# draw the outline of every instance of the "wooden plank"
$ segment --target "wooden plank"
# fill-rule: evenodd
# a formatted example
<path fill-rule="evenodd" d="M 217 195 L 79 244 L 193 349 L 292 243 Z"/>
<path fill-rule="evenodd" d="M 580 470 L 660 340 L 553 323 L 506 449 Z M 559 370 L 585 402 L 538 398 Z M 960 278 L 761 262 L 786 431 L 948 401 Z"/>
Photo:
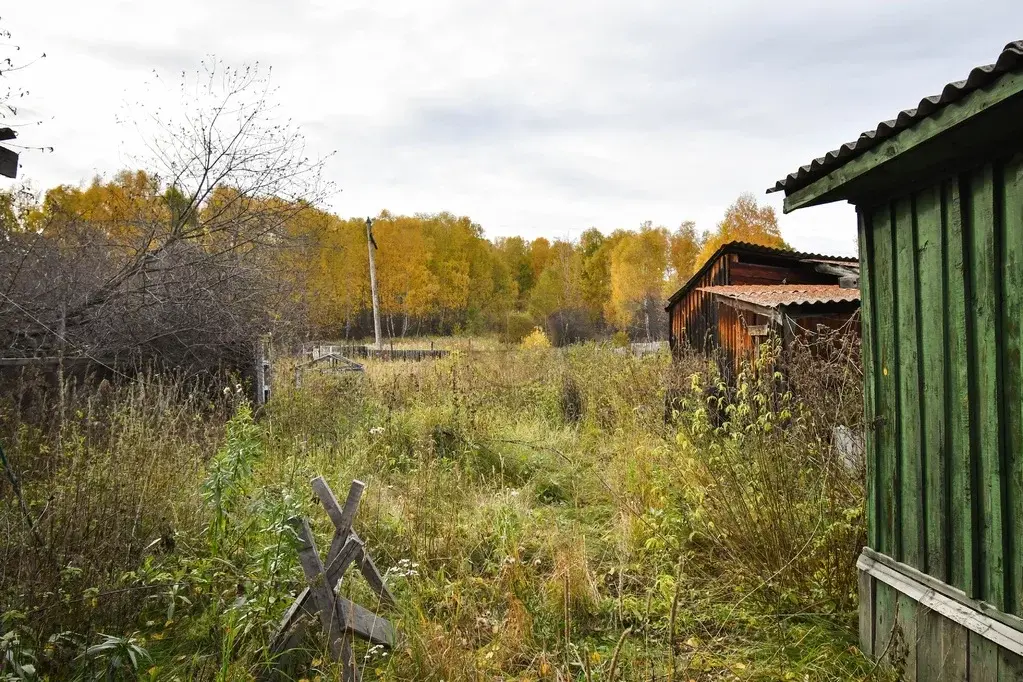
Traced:
<path fill-rule="evenodd" d="M 364 551 L 364 546 L 360 539 L 349 537 L 345 544 L 327 564 L 326 572 L 329 582 L 333 585 L 336 593 L 336 586 L 343 578 L 344 574 L 353 561 L 360 559 Z"/>
<path fill-rule="evenodd" d="M 946 421 L 948 428 L 947 448 L 949 467 L 948 494 L 950 498 L 949 521 L 950 583 L 970 596 L 976 596 L 973 503 L 970 389 L 969 378 L 970 336 L 968 332 L 970 265 L 963 222 L 963 212 L 958 181 L 950 180 L 942 188 L 944 233 L 946 237 L 945 288 L 948 323 L 945 327 L 947 392 Z"/>
<path fill-rule="evenodd" d="M 1023 155 L 1016 154 L 1006 165 L 1003 172 L 1004 192 L 1002 250 L 1002 353 L 1004 429 L 1005 505 L 1004 512 L 1006 545 L 1004 554 L 1007 587 L 1005 610 L 1023 617 L 1023 513 L 1023 334 L 1020 317 L 1023 310 Z"/>
<path fill-rule="evenodd" d="M 943 581 L 897 561 L 868 547 L 863 547 L 861 555 L 865 562 L 857 561 L 857 566 L 870 571 L 870 565 L 874 563 L 883 565 L 926 587 L 944 595 L 977 612 L 1002 623 L 1013 629 L 1023 632 L 1023 618 L 1001 611 L 987 603 L 974 599 L 961 590 Z"/>
<path fill-rule="evenodd" d="M 326 580 L 325 572 L 308 522 L 302 518 L 294 517 L 288 521 L 300 539 L 298 550 L 299 558 L 317 612 L 333 658 L 342 663 L 345 682 L 352 682 L 360 679 L 360 674 L 355 664 L 350 638 L 347 634 L 349 620 L 346 600 L 336 600 Z"/>
<path fill-rule="evenodd" d="M 875 209 L 870 217 L 873 228 L 874 280 L 877 286 L 874 290 L 877 356 L 875 362 L 878 371 L 877 382 L 877 417 L 875 421 L 876 455 L 878 470 L 878 487 L 876 493 L 879 499 L 878 550 L 900 560 L 901 507 L 899 502 L 900 482 L 897 454 L 897 439 L 899 416 L 897 410 L 897 365 L 896 348 L 894 236 L 892 230 L 892 220 L 890 208 L 886 205 Z"/>
<path fill-rule="evenodd" d="M 344 543 L 339 540 L 341 536 L 340 530 L 347 522 L 347 527 L 351 529 L 351 524 L 326 481 L 321 477 L 316 477 L 311 483 L 314 490 L 338 531 L 332 544 L 331 554 L 339 552 Z M 396 605 L 396 599 L 384 582 L 382 575 L 369 554 L 363 551 L 356 561 L 357 566 L 371 587 L 386 604 Z M 354 509 L 358 507 L 358 500 L 365 486 L 359 481 L 353 481 L 352 490 L 356 490 L 356 483 L 360 487 L 355 495 Z M 351 530 L 347 537 L 353 538 L 361 544 L 361 539 L 355 531 Z M 335 556 L 328 555 L 328 563 L 332 563 Z M 346 505 L 351 501 L 353 494 L 351 490 Z"/>
<path fill-rule="evenodd" d="M 344 521 L 341 507 L 330 487 L 321 475 L 311 480 L 310 484 L 314 492 L 320 501 L 332 523 L 338 531 L 341 528 Z"/>
<path fill-rule="evenodd" d="M 941 643 L 940 647 L 942 666 L 942 674 L 939 679 L 951 682 L 967 679 L 968 671 L 968 645 L 969 631 L 961 625 L 945 618 L 941 618 Z"/>
<path fill-rule="evenodd" d="M 917 680 L 935 680 L 945 679 L 943 675 L 944 663 L 942 655 L 942 624 L 945 620 L 942 616 L 929 609 L 921 608 L 918 615 L 917 632 L 918 636 L 917 645 Z"/>
<path fill-rule="evenodd" d="M 917 680 L 947 682 L 967 680 L 968 630 L 931 609 L 920 608 L 918 623 L 917 661 Z"/>
<path fill-rule="evenodd" d="M 970 175 L 970 215 L 972 343 L 971 390 L 974 424 L 973 443 L 976 456 L 976 491 L 979 496 L 981 550 L 980 555 L 981 584 L 980 598 L 1004 610 L 1003 534 L 1001 482 L 1002 471 L 1001 456 L 1002 452 L 999 337 L 1001 325 L 1000 314 L 999 246 L 996 239 L 995 177 L 992 165 L 988 164 Z"/>
<path fill-rule="evenodd" d="M 903 646 L 901 652 L 901 667 L 903 679 L 910 680 L 918 680 L 918 617 L 919 605 L 917 601 L 908 595 L 899 593 L 896 598 L 896 626 L 901 633 Z"/>
<path fill-rule="evenodd" d="M 864 373 L 864 439 L 865 453 L 867 545 L 873 548 L 878 549 L 878 530 L 879 506 L 877 493 L 878 477 L 876 431 L 875 420 L 877 416 L 877 382 L 879 372 L 876 365 L 876 332 L 875 305 L 873 300 L 874 242 L 873 230 L 868 213 L 858 208 L 858 242 L 862 275 L 860 279 L 861 299 L 861 319 L 862 339 L 861 343 Z"/>
<path fill-rule="evenodd" d="M 904 130 L 877 146 L 844 164 L 827 175 L 805 187 L 791 193 L 785 198 L 783 210 L 787 213 L 800 208 L 831 200 L 841 187 L 899 156 L 918 147 L 997 103 L 1023 91 L 1023 73 L 1012 73 L 1006 75 L 988 87 L 973 92 L 960 100 L 945 107 L 929 117 Z"/>
<path fill-rule="evenodd" d="M 998 682 L 998 663 L 999 653 L 997 644 L 986 638 L 974 632 L 969 632 L 969 649 L 968 658 L 969 674 L 968 679 L 972 682 Z"/>
<path fill-rule="evenodd" d="M 881 581 L 875 581 L 875 620 L 873 649 L 875 658 L 896 666 L 900 657 L 899 650 L 901 645 L 899 640 L 901 636 L 896 627 L 897 601 L 897 591 L 889 585 Z"/>
<path fill-rule="evenodd" d="M 1005 649 L 999 649 L 998 658 L 998 678 L 999 682 L 1023 682 L 1023 656 L 1015 654 Z"/>
<path fill-rule="evenodd" d="M 730 266 L 731 279 L 730 284 L 738 285 L 751 284 L 775 284 L 786 282 L 790 284 L 799 283 L 832 283 L 836 280 L 834 276 L 818 272 L 814 266 L 795 267 L 791 266 L 777 266 L 743 262 L 736 262 Z"/>
<path fill-rule="evenodd" d="M 949 526 L 947 490 L 946 445 L 945 327 L 947 323 L 944 290 L 944 239 L 940 188 L 936 186 L 919 193 L 916 198 L 917 245 L 919 280 L 919 319 L 921 371 L 922 435 L 920 446 L 923 476 L 921 487 L 924 493 L 923 517 L 926 529 L 925 538 L 926 561 L 923 570 L 938 579 L 948 580 L 948 546 Z"/>
<path fill-rule="evenodd" d="M 880 585 L 883 584 L 914 600 L 923 607 L 932 610 L 974 632 L 1015 653 L 1023 655 L 1023 631 L 1007 624 L 1001 619 L 974 609 L 965 603 L 910 577 L 909 573 L 916 572 L 910 567 L 903 565 L 906 570 L 898 570 L 862 555 L 857 562 L 857 568 L 869 572 L 877 581 L 878 611 L 882 610 Z"/>
<path fill-rule="evenodd" d="M 868 657 L 873 657 L 875 614 L 875 581 L 867 571 L 858 571 L 858 593 L 859 607 L 858 611 L 859 629 L 859 643 L 861 651 Z"/>
<path fill-rule="evenodd" d="M 397 632 L 388 619 L 379 616 L 358 604 L 342 598 L 351 619 L 350 628 L 354 635 L 372 644 L 393 647 L 397 641 Z M 319 618 L 311 593 L 308 587 L 299 594 L 282 623 L 281 633 L 294 628 L 298 635 L 293 633 L 286 637 L 277 636 L 273 638 L 272 653 L 279 653 L 298 645 L 305 633 L 304 629 L 296 629 L 295 624 L 306 623 Z"/>
<path fill-rule="evenodd" d="M 923 511 L 924 495 L 921 452 L 922 433 L 920 360 L 918 346 L 919 336 L 917 252 L 914 204 L 908 196 L 895 202 L 893 231 L 896 245 L 895 290 L 897 313 L 896 364 L 899 424 L 899 439 L 897 444 L 900 487 L 902 556 L 900 560 L 922 571 L 925 567 L 926 527 Z"/>

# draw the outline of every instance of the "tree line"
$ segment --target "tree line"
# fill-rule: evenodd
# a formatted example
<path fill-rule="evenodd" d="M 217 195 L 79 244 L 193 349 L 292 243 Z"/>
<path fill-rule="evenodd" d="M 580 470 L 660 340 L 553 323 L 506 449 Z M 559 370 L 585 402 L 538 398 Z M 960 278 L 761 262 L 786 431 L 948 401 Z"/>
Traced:
<path fill-rule="evenodd" d="M 86 358 L 105 365 L 153 360 L 198 371 L 250 364 L 254 340 L 267 333 L 289 338 L 362 339 L 372 332 L 366 217 L 344 218 L 323 208 L 336 191 L 323 177 L 324 158 L 308 155 L 301 132 L 280 120 L 266 72 L 252 66 L 234 69 L 212 60 L 168 89 L 181 99 L 176 106 L 139 102 L 132 108 L 148 154 L 132 169 L 79 185 L 59 185 L 39 194 L 25 189 L 0 191 L 0 342 L 9 358 Z M 646 222 L 634 229 L 587 230 L 575 241 L 510 236 L 488 239 L 480 224 L 452 213 L 397 215 L 383 210 L 372 220 L 384 334 L 393 338 L 424 334 L 495 333 L 515 343 L 540 326 L 559 345 L 621 332 L 634 339 L 662 339 L 667 329 L 662 303 L 723 243 L 734 239 L 784 248 L 773 209 L 743 193 L 713 230 L 699 230 L 690 220 L 673 229 Z"/>
<path fill-rule="evenodd" d="M 215 186 L 200 206 L 156 175 L 137 169 L 83 186 L 57 186 L 39 198 L 11 193 L 0 195 L 0 222 L 7 241 L 0 254 L 23 259 L 34 250 L 37 260 L 28 271 L 9 262 L 8 281 L 34 272 L 20 288 L 11 280 L 5 295 L 19 293 L 28 304 L 50 289 L 38 313 L 67 334 L 89 308 L 106 308 L 114 319 L 91 327 L 80 342 L 109 351 L 127 351 L 143 342 L 170 351 L 174 360 L 249 334 L 250 329 L 272 327 L 319 337 L 358 339 L 372 334 L 366 218 L 343 218 L 307 203 L 265 197 L 258 201 L 231 187 Z M 738 240 L 785 248 L 773 209 L 741 194 L 713 231 L 699 231 L 691 220 L 674 229 L 644 223 L 635 229 L 618 229 L 606 234 L 592 227 L 574 241 L 504 237 L 488 239 L 479 223 L 451 213 L 396 215 L 384 210 L 372 220 L 381 313 L 385 336 L 396 338 L 423 334 L 496 333 L 515 343 L 538 325 L 558 344 L 623 332 L 637 341 L 663 338 L 667 330 L 663 301 L 698 269 L 723 242 Z M 8 329 L 28 328 L 49 336 L 27 317 Z M 196 343 L 204 333 L 216 338 Z"/>
<path fill-rule="evenodd" d="M 395 215 L 385 210 L 372 220 L 381 312 L 385 334 L 390 337 L 426 334 L 497 333 L 514 342 L 539 325 L 558 343 L 567 343 L 620 331 L 638 339 L 663 338 L 667 328 L 662 306 L 666 297 L 683 283 L 725 242 L 737 240 L 784 248 L 773 207 L 759 206 L 751 194 L 743 194 L 730 206 L 714 231 L 701 231 L 689 220 L 673 230 L 646 222 L 635 229 L 618 229 L 606 234 L 592 227 L 574 241 L 504 237 L 487 240 L 483 228 L 468 217 L 448 213 Z M 292 263 L 293 272 L 307 285 L 303 293 L 311 327 L 321 335 L 360 338 L 372 333 L 367 233 L 364 217 L 347 219 L 313 208 L 294 223 L 292 235 L 303 244 L 302 256 Z"/>

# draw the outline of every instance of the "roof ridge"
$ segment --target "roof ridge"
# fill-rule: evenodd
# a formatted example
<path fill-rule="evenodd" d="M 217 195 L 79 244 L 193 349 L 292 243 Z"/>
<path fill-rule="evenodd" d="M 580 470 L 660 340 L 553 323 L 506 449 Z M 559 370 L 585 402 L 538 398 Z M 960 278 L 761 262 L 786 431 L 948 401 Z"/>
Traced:
<path fill-rule="evenodd" d="M 966 79 L 947 83 L 940 93 L 922 98 L 916 107 L 901 111 L 894 119 L 882 121 L 873 130 L 863 131 L 856 140 L 848 142 L 803 166 L 776 182 L 774 186 L 767 189 L 767 193 L 781 191 L 792 192 L 806 186 L 921 120 L 972 92 L 996 80 L 1006 73 L 1020 68 L 1023 64 L 1023 40 L 1008 42 L 999 54 L 994 63 L 973 68 Z"/>

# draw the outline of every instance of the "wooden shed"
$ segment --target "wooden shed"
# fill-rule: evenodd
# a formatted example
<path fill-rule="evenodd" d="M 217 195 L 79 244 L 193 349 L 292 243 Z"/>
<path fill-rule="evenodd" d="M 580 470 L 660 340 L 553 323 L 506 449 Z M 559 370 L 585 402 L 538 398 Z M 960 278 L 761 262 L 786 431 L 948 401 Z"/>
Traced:
<path fill-rule="evenodd" d="M 868 545 L 860 555 L 860 640 L 863 651 L 901 666 L 905 680 L 1023 680 L 1023 337 L 1023 41 L 1007 45 L 992 65 L 974 69 L 966 80 L 948 84 L 942 92 L 781 180 L 770 191 L 785 191 L 785 211 L 845 199 L 857 207 L 860 251 L 866 424 Z"/>
<path fill-rule="evenodd" d="M 669 315 L 669 341 L 674 354 L 688 348 L 717 358 L 723 374 L 727 377 L 743 359 L 753 356 L 766 335 L 773 332 L 786 340 L 822 325 L 831 328 L 853 327 L 858 333 L 856 312 L 859 308 L 858 259 L 804 253 L 733 241 L 723 245 L 669 300 L 666 309 Z"/>

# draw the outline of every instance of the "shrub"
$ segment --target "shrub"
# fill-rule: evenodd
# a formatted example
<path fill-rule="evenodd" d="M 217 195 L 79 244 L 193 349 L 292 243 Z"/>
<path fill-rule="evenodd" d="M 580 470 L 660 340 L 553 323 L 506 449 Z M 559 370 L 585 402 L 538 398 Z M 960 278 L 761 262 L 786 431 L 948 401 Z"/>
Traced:
<path fill-rule="evenodd" d="M 535 327 L 533 331 L 521 341 L 521 348 L 526 349 L 542 349 L 551 348 L 552 345 L 548 336 L 541 327 Z"/>
<path fill-rule="evenodd" d="M 864 541 L 862 474 L 851 470 L 832 452 L 830 435 L 821 432 L 821 423 L 834 424 L 835 400 L 827 401 L 811 393 L 793 394 L 790 381 L 777 369 L 781 364 L 780 344 L 775 339 L 761 346 L 758 359 L 743 364 L 733 387 L 719 386 L 717 391 L 708 394 L 705 375 L 693 374 L 689 394 L 683 401 L 683 422 L 677 434 L 676 473 L 688 482 L 679 502 L 695 531 L 710 541 L 762 601 L 805 607 L 823 602 L 838 610 L 852 607 L 856 587 L 853 566 Z M 855 375 L 848 373 L 843 393 L 849 402 L 860 404 Z M 854 406 L 845 404 L 837 413 L 856 414 Z M 803 357 L 801 364 L 789 358 L 788 366 L 812 367 Z M 832 378 L 841 372 L 816 371 Z M 833 410 L 826 416 L 820 409 Z"/>
<path fill-rule="evenodd" d="M 501 338 L 504 343 L 511 344 L 520 344 L 533 330 L 535 326 L 532 316 L 529 313 L 515 311 L 508 314 L 506 322 L 506 326 Z"/>

